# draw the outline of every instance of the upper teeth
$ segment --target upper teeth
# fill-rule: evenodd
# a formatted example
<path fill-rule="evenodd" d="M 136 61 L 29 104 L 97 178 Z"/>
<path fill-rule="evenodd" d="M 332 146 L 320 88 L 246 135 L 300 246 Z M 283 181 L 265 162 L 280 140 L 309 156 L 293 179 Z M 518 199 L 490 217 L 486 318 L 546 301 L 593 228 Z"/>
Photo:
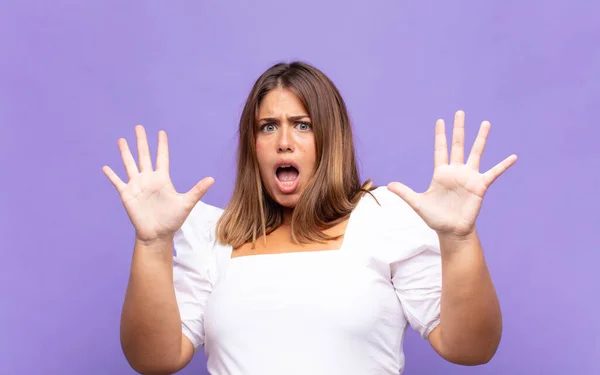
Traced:
<path fill-rule="evenodd" d="M 291 167 L 291 165 L 280 165 L 281 168 L 284 168 Z"/>

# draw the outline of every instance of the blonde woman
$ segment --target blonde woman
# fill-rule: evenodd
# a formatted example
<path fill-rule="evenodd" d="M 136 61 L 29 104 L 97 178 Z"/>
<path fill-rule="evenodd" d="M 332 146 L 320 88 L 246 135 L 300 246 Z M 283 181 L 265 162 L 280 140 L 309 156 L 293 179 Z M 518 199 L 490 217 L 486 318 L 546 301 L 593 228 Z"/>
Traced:
<path fill-rule="evenodd" d="M 118 142 L 129 180 L 126 184 L 108 166 L 102 169 L 118 191 L 136 233 L 130 279 L 122 311 L 121 340 L 125 356 L 136 371 L 146 374 L 171 374 L 185 367 L 199 348 L 206 348 L 208 372 L 214 375 L 271 375 L 294 374 L 329 375 L 401 374 L 404 368 L 403 341 L 407 326 L 414 328 L 447 361 L 470 366 L 489 362 L 498 347 L 502 329 L 501 311 L 474 224 L 487 188 L 517 160 L 514 154 L 483 174 L 478 171 L 490 124 L 483 122 L 468 159 L 464 161 L 464 112 L 456 112 L 449 160 L 444 124 L 440 119 L 435 126 L 435 166 L 430 188 L 420 195 L 397 181 L 377 188 L 369 181 L 361 182 L 357 168 L 351 127 L 345 104 L 334 84 L 319 69 L 305 63 L 276 64 L 259 77 L 250 93 L 239 123 L 238 169 L 233 195 L 225 210 L 205 204 L 200 199 L 215 181 L 208 176 L 185 194 L 178 193 L 170 181 L 167 134 L 160 130 L 155 168 L 152 163 L 144 127 L 136 126 L 138 161 L 137 165 L 124 138 Z"/>

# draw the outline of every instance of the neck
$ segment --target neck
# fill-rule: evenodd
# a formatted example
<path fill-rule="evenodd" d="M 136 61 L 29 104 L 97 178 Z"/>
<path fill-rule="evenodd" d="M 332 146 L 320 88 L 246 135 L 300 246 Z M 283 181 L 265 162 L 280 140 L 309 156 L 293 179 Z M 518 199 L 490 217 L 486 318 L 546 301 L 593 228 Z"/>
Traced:
<path fill-rule="evenodd" d="M 293 208 L 285 208 L 284 206 L 283 213 L 283 224 L 286 225 L 290 225 L 292 220 L 293 212 Z"/>

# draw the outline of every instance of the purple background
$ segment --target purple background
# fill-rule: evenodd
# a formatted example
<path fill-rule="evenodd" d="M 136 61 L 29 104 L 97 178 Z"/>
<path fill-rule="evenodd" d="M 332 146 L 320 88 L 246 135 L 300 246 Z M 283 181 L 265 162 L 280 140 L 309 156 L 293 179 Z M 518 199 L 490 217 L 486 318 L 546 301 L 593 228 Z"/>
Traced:
<path fill-rule="evenodd" d="M 0 220 L 0 372 L 4 374 L 133 374 L 122 355 L 119 342 L 119 315 L 127 281 L 134 234 L 116 191 L 100 169 L 106 163 L 126 179 L 116 142 L 121 135 L 134 142 L 133 126 L 146 125 L 154 154 L 158 129 L 166 129 L 170 137 L 172 177 L 178 190 L 185 191 L 206 175 L 217 180 L 204 201 L 223 207 L 232 191 L 237 122 L 247 93 L 260 72 L 279 60 L 301 59 L 316 65 L 335 81 L 347 101 L 354 123 L 362 176 L 382 185 L 397 179 L 422 192 L 427 187 L 432 171 L 434 121 L 441 116 L 449 121 L 457 108 L 466 110 L 469 149 L 481 120 L 491 120 L 492 128 L 482 167 L 486 169 L 515 152 L 520 160 L 491 187 L 477 224 L 504 313 L 504 336 L 496 357 L 486 366 L 469 368 L 452 365 L 437 357 L 427 343 L 409 330 L 406 346 L 408 374 L 600 374 L 599 273 L 600 137 L 598 114 L 600 99 L 600 6 L 597 1 L 387 1 L 377 2 L 315 1 L 290 2 L 270 1 L 2 1 L 0 5 Z M 204 374 L 205 358 L 201 352 L 182 374 Z"/>

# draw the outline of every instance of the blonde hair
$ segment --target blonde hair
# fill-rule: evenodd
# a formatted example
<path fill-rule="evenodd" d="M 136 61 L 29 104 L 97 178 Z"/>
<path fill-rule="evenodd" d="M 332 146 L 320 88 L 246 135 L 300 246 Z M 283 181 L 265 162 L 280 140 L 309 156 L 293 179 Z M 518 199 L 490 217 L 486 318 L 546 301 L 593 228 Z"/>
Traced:
<path fill-rule="evenodd" d="M 361 185 L 357 167 L 351 126 L 346 106 L 338 90 L 330 79 L 311 65 L 301 62 L 276 64 L 263 73 L 257 80 L 249 94 L 239 122 L 237 160 L 237 175 L 233 195 L 217 225 L 217 240 L 236 248 L 251 241 L 254 245 L 260 232 L 265 237 L 283 223 L 283 208 L 267 193 L 262 182 L 256 155 L 256 128 L 257 114 L 262 100 L 268 92 L 276 88 L 288 89 L 298 96 L 304 105 L 312 122 L 316 145 L 316 164 L 314 173 L 294 208 L 291 225 L 292 242 L 301 243 L 322 242 L 336 238 L 322 233 L 348 217 L 364 193 L 369 192 L 375 188 L 369 179 Z"/>

